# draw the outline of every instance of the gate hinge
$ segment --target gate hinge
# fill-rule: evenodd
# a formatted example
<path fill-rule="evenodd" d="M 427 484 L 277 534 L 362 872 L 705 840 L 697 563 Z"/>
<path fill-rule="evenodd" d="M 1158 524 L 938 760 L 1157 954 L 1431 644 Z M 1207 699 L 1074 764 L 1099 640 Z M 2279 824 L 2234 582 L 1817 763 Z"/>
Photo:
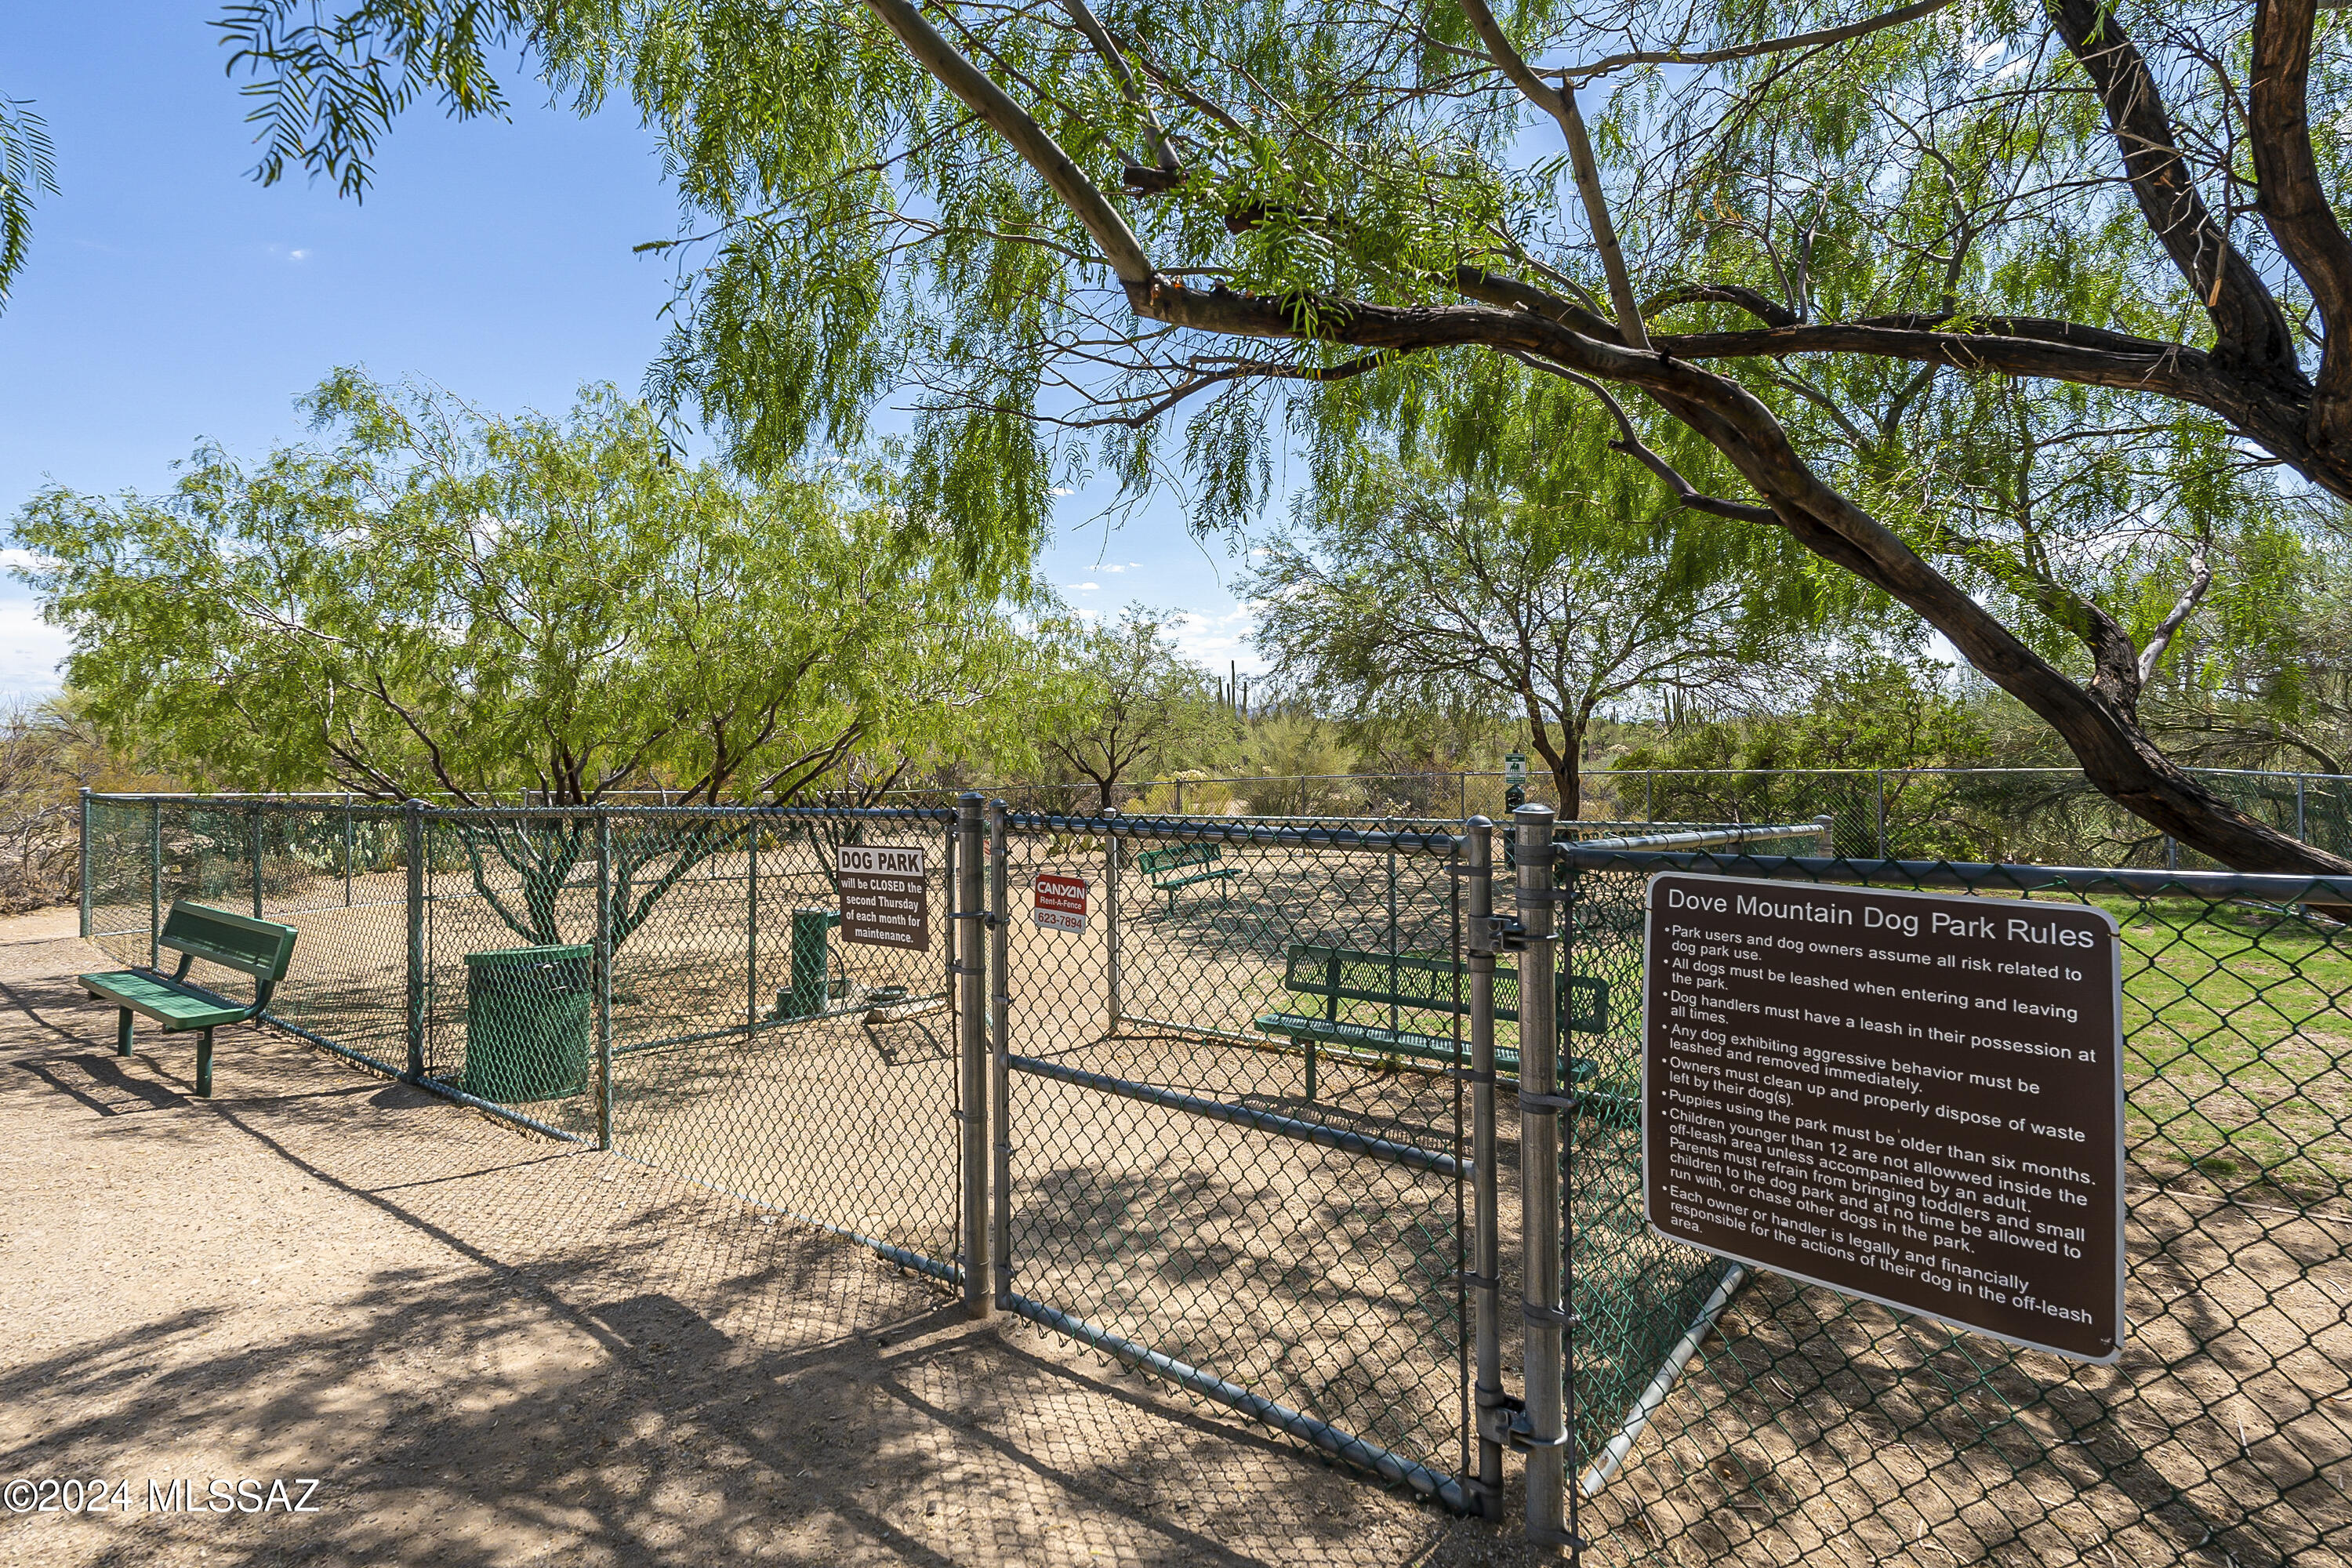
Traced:
<path fill-rule="evenodd" d="M 1508 1429 L 1507 1441 L 1510 1446 L 1524 1450 L 1534 1450 L 1567 1447 L 1574 1441 L 1572 1435 L 1565 1430 L 1553 1437 L 1538 1438 L 1533 1433 L 1523 1410 L 1513 1418 Z"/>

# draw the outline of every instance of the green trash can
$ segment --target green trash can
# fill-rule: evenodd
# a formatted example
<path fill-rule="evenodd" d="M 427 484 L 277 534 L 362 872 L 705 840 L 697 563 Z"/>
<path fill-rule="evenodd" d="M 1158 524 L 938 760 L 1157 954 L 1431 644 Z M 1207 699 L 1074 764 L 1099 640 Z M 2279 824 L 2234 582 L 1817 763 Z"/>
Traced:
<path fill-rule="evenodd" d="M 507 1103 L 549 1100 L 581 1093 L 589 1083 L 593 1037 L 593 947 L 584 944 L 530 947 L 467 954 L 466 1092 L 493 1102 Z"/>

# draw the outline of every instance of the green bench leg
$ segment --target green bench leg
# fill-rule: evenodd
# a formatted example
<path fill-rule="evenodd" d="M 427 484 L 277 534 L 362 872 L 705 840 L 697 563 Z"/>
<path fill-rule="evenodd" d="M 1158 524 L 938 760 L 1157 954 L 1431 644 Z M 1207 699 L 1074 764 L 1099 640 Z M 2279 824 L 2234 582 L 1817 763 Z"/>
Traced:
<path fill-rule="evenodd" d="M 1306 1067 L 1306 1100 L 1312 1104 L 1317 1099 L 1318 1084 L 1318 1047 L 1313 1038 L 1307 1040 Z"/>
<path fill-rule="evenodd" d="M 214 1031 L 208 1027 L 202 1030 L 197 1057 L 196 1093 L 199 1097 L 211 1098 L 213 1091 L 213 1062 Z"/>
<path fill-rule="evenodd" d="M 118 1056 L 127 1057 L 132 1054 L 132 1013 L 127 1008 L 118 1009 L 118 1024 L 116 1047 Z"/>

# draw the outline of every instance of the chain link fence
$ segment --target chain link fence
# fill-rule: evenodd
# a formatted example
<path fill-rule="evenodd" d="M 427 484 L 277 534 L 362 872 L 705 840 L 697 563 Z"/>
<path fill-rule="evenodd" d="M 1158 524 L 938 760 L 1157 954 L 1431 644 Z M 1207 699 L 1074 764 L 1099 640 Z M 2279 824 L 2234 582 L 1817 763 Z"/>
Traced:
<path fill-rule="evenodd" d="M 1604 770 L 1580 774 L 1579 809 L 1561 815 L 1590 834 L 1720 824 L 1770 824 L 1830 817 L 1839 854 L 1859 857 L 2149 868 L 2215 868 L 2094 790 L 2078 770 L 2060 768 L 1953 768 L 1949 769 Z M 1065 815 L 1097 813 L 1108 807 L 1133 813 L 1249 819 L 1461 824 L 1475 814 L 1501 822 L 1510 814 L 1509 777 L 1498 772 L 1433 772 L 1414 773 L 1218 777 L 1201 773 L 1170 780 L 1118 784 L 1107 794 L 1092 785 L 1036 785 L 1002 791 L 1018 809 Z M 2188 770 L 2201 784 L 2267 825 L 2336 854 L 2352 855 L 2352 779 L 2336 775 L 2192 768 Z M 1560 809 L 1559 790 L 1540 767 L 1525 778 L 1520 799 Z M 952 791 L 894 793 L 909 803 L 950 806 Z"/>
<path fill-rule="evenodd" d="M 1723 1260 L 1656 1237 L 1642 1222 L 1639 1127 L 1580 1118 L 1563 1154 L 1573 1238 L 1565 1265 L 1582 1319 L 1573 1394 L 1585 1533 L 1608 1561 L 1708 1563 L 2207 1563 L 2239 1567 L 2342 1561 L 2352 1534 L 2352 1079 L 2345 1072 L 2352 938 L 2339 920 L 2352 889 L 2288 879 L 1660 851 L 1580 845 L 1559 851 L 1570 893 L 1570 966 L 1639 994 L 1647 878 L 1663 870 L 2095 904 L 2113 913 L 2123 931 L 2127 1344 L 2117 1366 L 2082 1365 Z M 1639 1080 L 1641 1019 L 1627 1008 L 1598 1044 L 1606 1078 Z"/>
<path fill-rule="evenodd" d="M 1438 817 L 1154 817 L 1000 808 L 983 833 L 976 802 L 867 810 L 432 810 L 340 801 L 89 797 L 84 925 L 118 963 L 151 965 L 163 915 L 183 897 L 289 923 L 301 935 L 268 1021 L 368 1066 L 545 1132 L 638 1159 L 861 1241 L 893 1261 L 1454 1509 L 1495 1511 L 1505 1453 L 1523 1450 L 1538 1538 L 1571 1506 L 1592 1554 L 1626 1563 L 2199 1563 L 2231 1567 L 2341 1561 L 2352 1538 L 2352 886 L 2211 873 L 1857 858 L 1852 814 L 1790 810 L 1777 825 L 1527 822 L 1518 841 Z M 2085 1367 L 1724 1260 L 1657 1237 L 1641 1216 L 1643 884 L 1662 869 L 2096 904 L 2123 930 L 2128 1338 L 2118 1365 Z M 903 948 L 844 940 L 844 848 L 908 851 L 924 941 Z"/>

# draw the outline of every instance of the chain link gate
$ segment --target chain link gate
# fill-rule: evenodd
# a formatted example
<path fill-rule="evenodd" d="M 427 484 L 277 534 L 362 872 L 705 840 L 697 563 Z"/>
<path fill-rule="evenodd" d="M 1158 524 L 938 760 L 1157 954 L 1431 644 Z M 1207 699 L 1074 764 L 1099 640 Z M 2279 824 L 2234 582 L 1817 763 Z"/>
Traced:
<path fill-rule="evenodd" d="M 1001 1120 L 993 1153 L 998 1302 L 1003 1309 L 1462 1512 L 1479 1509 L 1470 1400 L 1472 1173 L 1464 1110 L 1471 1064 L 1457 837 L 1449 831 L 1004 814 L 993 807 L 991 863 L 996 980 L 992 1073 Z"/>

